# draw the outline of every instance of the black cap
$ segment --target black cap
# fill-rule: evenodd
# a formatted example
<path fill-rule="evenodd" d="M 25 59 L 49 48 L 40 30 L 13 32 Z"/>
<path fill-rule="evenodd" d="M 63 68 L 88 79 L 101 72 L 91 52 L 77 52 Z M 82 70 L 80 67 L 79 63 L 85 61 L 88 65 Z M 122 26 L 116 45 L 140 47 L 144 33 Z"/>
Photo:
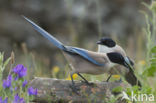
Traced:
<path fill-rule="evenodd" d="M 97 40 L 97 44 L 106 45 L 104 46 L 113 47 L 116 45 L 115 41 L 108 37 L 105 37 L 101 38 L 98 42 Z"/>

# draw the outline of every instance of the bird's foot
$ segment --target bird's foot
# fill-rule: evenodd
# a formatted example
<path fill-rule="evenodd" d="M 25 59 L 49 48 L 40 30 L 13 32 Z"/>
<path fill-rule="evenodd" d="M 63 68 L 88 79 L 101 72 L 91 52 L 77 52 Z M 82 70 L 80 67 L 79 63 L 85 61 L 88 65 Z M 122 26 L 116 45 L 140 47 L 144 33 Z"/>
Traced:
<path fill-rule="evenodd" d="M 106 79 L 108 80 L 102 81 L 103 82 L 109 82 L 110 79 Z"/>
<path fill-rule="evenodd" d="M 75 94 L 79 95 L 78 91 L 80 91 L 80 88 L 79 88 L 72 84 L 71 86 L 70 84 L 70 87 L 74 93 L 77 93 Z"/>
<path fill-rule="evenodd" d="M 109 80 L 107 80 L 104 82 L 109 82 Z"/>

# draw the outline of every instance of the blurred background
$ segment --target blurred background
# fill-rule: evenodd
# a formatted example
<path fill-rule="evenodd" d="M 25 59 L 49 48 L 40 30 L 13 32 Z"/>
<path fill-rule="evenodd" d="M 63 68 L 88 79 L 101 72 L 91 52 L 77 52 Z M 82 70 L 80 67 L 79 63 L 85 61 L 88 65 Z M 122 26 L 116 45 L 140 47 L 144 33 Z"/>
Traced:
<path fill-rule="evenodd" d="M 149 0 L 0 0 L 0 52 L 5 52 L 5 56 L 6 58 L 10 56 L 12 51 L 15 53 L 15 63 L 18 64 L 20 63 L 25 65 L 29 70 L 31 72 L 31 76 L 35 76 L 56 77 L 63 78 L 67 76 L 68 72 L 64 72 L 65 69 L 68 68 L 67 62 L 61 52 L 56 48 L 47 40 L 44 38 L 32 28 L 30 24 L 25 21 L 21 16 L 22 15 L 26 16 L 33 21 L 60 40 L 62 42 L 67 45 L 77 46 L 83 48 L 95 51 L 97 50 L 97 46 L 96 42 L 102 37 L 104 36 L 113 38 L 115 41 L 125 49 L 127 53 L 134 61 L 143 63 L 145 56 L 145 35 L 142 29 L 145 25 L 145 20 L 144 15 L 139 11 L 147 11 L 142 3 L 143 2 L 149 3 Z M 56 76 L 53 72 L 61 72 Z"/>

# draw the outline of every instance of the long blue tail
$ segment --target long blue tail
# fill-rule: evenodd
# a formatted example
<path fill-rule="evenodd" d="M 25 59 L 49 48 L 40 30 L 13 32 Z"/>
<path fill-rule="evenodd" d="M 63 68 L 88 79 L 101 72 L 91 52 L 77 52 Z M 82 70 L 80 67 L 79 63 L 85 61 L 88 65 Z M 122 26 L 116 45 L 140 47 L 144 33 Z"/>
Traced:
<path fill-rule="evenodd" d="M 65 46 L 59 41 L 54 37 L 40 27 L 32 21 L 26 17 L 25 16 L 21 16 L 26 20 L 31 24 L 32 24 L 33 28 L 37 31 L 43 36 L 49 40 L 51 42 L 57 47 L 62 50 L 65 50 Z"/>
<path fill-rule="evenodd" d="M 27 20 L 31 25 L 32 23 L 32 25 L 36 31 L 37 31 L 51 42 L 57 47 L 60 49 L 69 53 L 70 53 L 74 54 L 72 53 L 79 55 L 90 62 L 94 64 L 99 66 L 103 66 L 105 64 L 102 64 L 93 59 L 88 53 L 87 50 L 86 50 L 79 48 L 73 47 L 65 46 L 59 41 L 54 37 L 40 27 L 32 21 L 24 16 L 22 17 Z"/>

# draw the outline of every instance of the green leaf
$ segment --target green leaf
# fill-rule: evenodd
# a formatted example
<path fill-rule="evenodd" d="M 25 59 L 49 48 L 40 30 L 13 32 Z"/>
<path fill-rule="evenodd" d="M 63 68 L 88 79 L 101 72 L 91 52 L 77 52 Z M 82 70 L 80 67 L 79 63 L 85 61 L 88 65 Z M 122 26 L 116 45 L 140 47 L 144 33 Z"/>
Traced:
<path fill-rule="evenodd" d="M 123 88 L 120 86 L 117 87 L 112 89 L 112 92 L 119 92 L 123 91 Z"/>
<path fill-rule="evenodd" d="M 150 62 L 156 62 L 156 58 L 152 58 L 151 57 Z"/>
<path fill-rule="evenodd" d="M 136 86 L 132 86 L 134 87 L 132 88 L 134 92 L 138 92 L 139 88 L 139 86 L 135 85 Z"/>
<path fill-rule="evenodd" d="M 0 65 L 1 67 L 3 63 L 3 59 L 1 53 L 0 54 Z"/>
<path fill-rule="evenodd" d="M 147 71 L 147 76 L 152 77 L 155 75 L 156 71 L 156 65 L 152 65 L 147 69 L 146 73 Z"/>
<path fill-rule="evenodd" d="M 151 58 L 153 59 L 150 59 L 151 66 L 156 66 L 156 58 Z"/>
<path fill-rule="evenodd" d="M 152 66 L 156 66 L 156 62 L 152 62 L 151 65 Z"/>
<path fill-rule="evenodd" d="M 7 64 L 8 64 L 11 59 L 12 58 L 8 58 L 4 63 L 3 67 L 5 68 Z"/>
<path fill-rule="evenodd" d="M 126 92 L 130 97 L 131 95 L 131 90 L 132 92 L 131 88 L 126 88 Z"/>
<path fill-rule="evenodd" d="M 155 46 L 151 49 L 151 53 L 156 53 L 156 46 Z"/>
<path fill-rule="evenodd" d="M 0 67 L 4 66 L 3 65 L 4 53 L 3 52 L 1 53 L 0 51 Z"/>
<path fill-rule="evenodd" d="M 152 88 L 150 87 L 145 87 L 142 89 L 142 93 L 151 94 L 152 92 Z"/>

